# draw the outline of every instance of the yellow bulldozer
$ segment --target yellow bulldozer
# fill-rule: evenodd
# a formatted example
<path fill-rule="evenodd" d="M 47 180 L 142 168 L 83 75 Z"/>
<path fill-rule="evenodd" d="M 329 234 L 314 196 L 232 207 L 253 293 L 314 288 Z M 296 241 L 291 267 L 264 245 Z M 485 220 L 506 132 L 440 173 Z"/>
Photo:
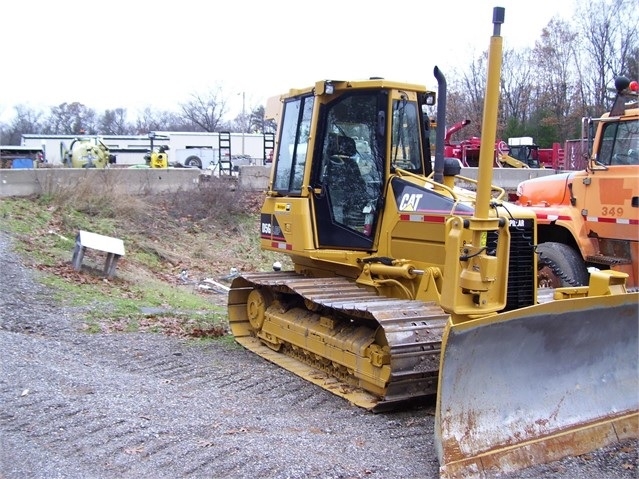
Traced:
<path fill-rule="evenodd" d="M 364 408 L 378 413 L 436 399 L 435 441 L 442 477 L 480 477 L 484 471 L 509 471 L 589 451 L 639 434 L 638 309 L 639 293 L 627 293 L 624 273 L 600 271 L 593 274 L 588 286 L 555 289 L 551 297 L 538 298 L 535 212 L 506 203 L 504 190 L 491 184 L 501 69 L 503 8 L 494 9 L 481 140 L 491 147 L 482 148 L 476 190 L 470 192 L 455 185 L 460 162 L 443 157 L 447 80 L 436 66 L 437 93 L 422 86 L 376 78 L 354 81 L 320 81 L 307 88 L 292 90 L 280 98 L 279 126 L 270 180 L 261 212 L 260 235 L 262 249 L 288 254 L 293 270 L 240 274 L 231 284 L 228 299 L 229 323 L 236 341 L 251 351 Z M 428 109 L 436 106 L 437 121 L 435 159 L 431 164 Z"/>

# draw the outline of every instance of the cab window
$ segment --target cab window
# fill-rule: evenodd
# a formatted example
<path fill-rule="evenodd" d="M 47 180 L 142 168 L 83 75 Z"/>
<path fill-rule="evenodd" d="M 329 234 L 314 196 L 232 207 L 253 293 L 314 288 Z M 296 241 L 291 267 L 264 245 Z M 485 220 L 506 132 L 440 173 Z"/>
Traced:
<path fill-rule="evenodd" d="M 314 101 L 314 96 L 307 96 L 287 101 L 284 105 L 280 131 L 278 154 L 276 159 L 273 185 L 273 189 L 281 194 L 300 193 L 302 188 L 312 113 Z"/>
<path fill-rule="evenodd" d="M 326 118 L 326 128 L 323 133 L 322 146 L 321 182 L 329 198 L 332 221 L 365 235 L 370 235 L 383 185 L 383 153 L 378 146 L 381 139 L 378 129 L 379 103 L 387 98 L 380 98 L 377 92 L 344 96 L 327 107 L 324 114 Z"/>
<path fill-rule="evenodd" d="M 598 153 L 598 162 L 607 165 L 635 165 L 639 164 L 639 120 L 605 123 L 600 150 Z"/>
<path fill-rule="evenodd" d="M 393 107 L 391 149 L 391 166 L 394 168 L 401 168 L 416 173 L 423 173 L 422 162 L 422 157 L 420 145 L 420 129 L 418 121 L 418 112 L 416 103 L 402 99 L 393 101 Z"/>

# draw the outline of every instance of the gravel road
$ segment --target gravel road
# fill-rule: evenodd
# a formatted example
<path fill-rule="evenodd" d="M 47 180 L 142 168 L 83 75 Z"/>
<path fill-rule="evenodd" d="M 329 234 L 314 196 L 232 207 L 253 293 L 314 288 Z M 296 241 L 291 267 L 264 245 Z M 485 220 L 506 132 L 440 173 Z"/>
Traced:
<path fill-rule="evenodd" d="M 375 415 L 355 407 L 229 342 L 188 340 L 147 333 L 88 334 L 81 329 L 81 317 L 91 313 L 60 306 L 51 295 L 36 282 L 35 274 L 11 250 L 9 236 L 0 232 L 0 349 L 2 353 L 0 384 L 0 479 L 107 478 L 374 478 L 385 479 L 438 478 L 438 465 L 433 446 L 433 408 Z M 637 475 L 637 441 L 633 441 L 584 456 L 570 458 L 503 477 L 567 479 L 582 478 L 634 479 Z"/>

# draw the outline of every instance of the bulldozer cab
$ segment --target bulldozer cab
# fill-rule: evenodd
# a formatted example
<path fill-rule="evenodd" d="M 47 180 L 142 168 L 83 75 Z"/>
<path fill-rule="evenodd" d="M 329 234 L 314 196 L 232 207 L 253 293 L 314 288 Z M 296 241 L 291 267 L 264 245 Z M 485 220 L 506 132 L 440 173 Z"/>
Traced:
<path fill-rule="evenodd" d="M 520 161 L 526 165 L 531 168 L 540 168 L 539 157 L 539 149 L 538 145 L 510 145 L 509 143 L 510 156 Z"/>
<path fill-rule="evenodd" d="M 285 100 L 281 120 L 280 139 L 273 178 L 273 190 L 282 195 L 311 195 L 314 213 L 316 243 L 319 248 L 340 248 L 366 250 L 374 249 L 376 228 L 384 203 L 384 192 L 389 175 L 399 169 L 421 175 L 430 173 L 430 145 L 427 126 L 423 127 L 424 117 L 415 92 L 407 93 L 385 87 L 378 81 L 376 85 L 342 91 L 334 94 L 317 96 L 312 92 Z M 309 137 L 309 131 L 317 132 L 314 139 Z"/>

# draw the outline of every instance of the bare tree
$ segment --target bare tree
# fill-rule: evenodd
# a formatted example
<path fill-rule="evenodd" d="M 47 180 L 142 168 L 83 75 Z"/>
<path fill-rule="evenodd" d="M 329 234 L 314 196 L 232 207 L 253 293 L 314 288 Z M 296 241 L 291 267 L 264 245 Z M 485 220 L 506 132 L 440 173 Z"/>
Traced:
<path fill-rule="evenodd" d="M 0 143 L 5 144 L 20 145 L 21 143 L 23 134 L 37 134 L 42 133 L 43 128 L 42 121 L 43 112 L 35 110 L 24 105 L 18 105 L 14 107 L 16 115 L 9 125 L 3 129 L 2 140 Z"/>
<path fill-rule="evenodd" d="M 122 108 L 117 108 L 113 110 L 107 109 L 99 119 L 98 123 L 100 134 L 116 135 L 123 135 L 132 134 L 134 130 L 134 127 L 131 123 L 127 122 L 127 110 Z"/>
<path fill-rule="evenodd" d="M 542 31 L 541 39 L 536 42 L 533 52 L 533 62 L 536 67 L 534 71 L 537 80 L 536 91 L 536 116 L 539 126 L 544 128 L 547 135 L 540 143 L 550 143 L 542 146 L 549 146 L 552 142 L 572 136 L 578 123 L 578 117 L 583 116 L 581 111 L 575 112 L 576 94 L 577 90 L 575 70 L 578 46 L 578 35 L 565 20 L 552 19 Z"/>
<path fill-rule="evenodd" d="M 498 136 L 534 136 L 541 146 L 549 146 L 554 142 L 574 138 L 580 129 L 580 117 L 588 115 L 599 115 L 610 107 L 610 89 L 616 76 L 622 73 L 635 80 L 639 75 L 639 32 L 639 11 L 631 0 L 577 0 L 575 21 L 550 20 L 532 51 L 505 51 L 502 70 L 500 110 Z M 447 121 L 450 125 L 462 119 L 471 119 L 471 125 L 463 130 L 465 137 L 480 135 L 485 85 L 485 71 L 487 56 L 485 51 L 460 73 L 448 76 L 453 79 L 449 85 Z"/>
<path fill-rule="evenodd" d="M 44 133 L 53 134 L 66 134 L 70 135 L 89 134 L 97 134 L 97 127 L 95 110 L 91 109 L 81 103 L 75 102 L 73 103 L 64 103 L 52 108 L 49 116 L 45 124 Z"/>
<path fill-rule="evenodd" d="M 453 79 L 449 82 L 448 91 L 446 119 L 447 126 L 450 126 L 461 120 L 468 119 L 471 121 L 470 125 L 463 130 L 465 137 L 472 136 L 479 136 L 481 131 L 483 106 L 486 78 L 485 67 L 487 63 L 487 53 L 485 52 L 474 60 L 469 67 L 467 72 L 455 72 L 447 77 Z"/>
<path fill-rule="evenodd" d="M 210 132 L 220 131 L 222 120 L 227 111 L 226 105 L 227 101 L 221 94 L 221 90 L 219 87 L 210 91 L 206 95 L 193 94 L 191 100 L 186 103 L 180 105 L 181 109 L 181 118 L 185 123 L 189 123 L 200 129 L 199 131 Z"/>
<path fill-rule="evenodd" d="M 580 70 L 580 79 L 583 89 L 583 100 L 584 106 L 590 107 L 590 114 L 599 114 L 609 108 L 609 93 L 608 89 L 613 83 L 615 77 L 621 74 L 626 74 L 629 66 L 636 63 L 636 59 L 631 55 L 636 54 L 639 40 L 639 11 L 634 0 L 588 0 L 578 4 L 577 15 L 578 23 L 583 36 L 583 58 L 580 64 L 588 66 Z"/>
<path fill-rule="evenodd" d="M 527 49 L 521 52 L 513 50 L 505 50 L 503 58 L 501 85 L 500 112 L 500 122 L 503 133 L 502 137 L 522 136 L 526 135 L 533 105 L 532 93 L 534 89 L 534 83 L 536 79 L 531 62 L 531 52 Z"/>
<path fill-rule="evenodd" d="M 637 80 L 639 79 L 639 45 L 635 45 L 635 46 L 628 59 L 627 74 L 629 78 Z"/>
<path fill-rule="evenodd" d="M 154 111 L 149 108 L 145 108 L 139 115 L 135 123 L 134 129 L 135 133 L 144 135 L 151 131 L 196 131 L 185 128 L 183 120 L 180 116 L 175 113 L 168 111 Z"/>
<path fill-rule="evenodd" d="M 501 96 L 499 104 L 499 119 L 497 137 L 518 136 L 522 135 L 530 116 L 532 81 L 529 51 L 517 52 L 513 50 L 506 50 L 503 59 L 501 83 Z M 489 53 L 485 51 L 473 61 L 467 72 L 453 75 L 454 80 L 451 85 L 448 97 L 447 122 L 448 126 L 465 119 L 471 120 L 469 126 L 465 127 L 462 134 L 464 138 L 481 135 L 483 117 L 486 80 L 486 69 Z"/>
<path fill-rule="evenodd" d="M 466 136 L 473 136 L 469 134 L 472 132 L 476 135 L 479 134 L 474 132 L 479 131 L 473 122 L 478 121 L 476 115 L 471 119 L 469 117 L 468 99 L 460 87 L 460 83 L 458 82 L 452 84 L 448 87 L 446 117 L 446 127 L 449 127 L 461 120 L 470 119 L 472 123 L 454 136 L 454 142 Z M 428 114 L 432 120 L 436 119 L 436 112 L 434 111 Z"/>

